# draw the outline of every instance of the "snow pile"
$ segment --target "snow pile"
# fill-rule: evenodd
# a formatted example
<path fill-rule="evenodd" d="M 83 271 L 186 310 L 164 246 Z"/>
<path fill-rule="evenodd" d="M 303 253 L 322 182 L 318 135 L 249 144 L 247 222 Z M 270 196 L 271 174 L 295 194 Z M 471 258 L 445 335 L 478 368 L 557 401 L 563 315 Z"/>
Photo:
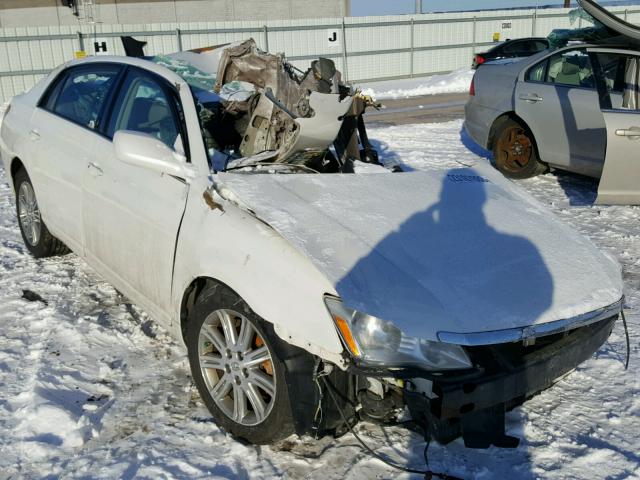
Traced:
<path fill-rule="evenodd" d="M 74 255 L 35 261 L 24 248 L 15 217 L 14 202 L 5 172 L 0 168 L 0 473 L 0 478 L 211 478 L 268 479 L 277 477 L 331 480 L 384 478 L 418 479 L 423 477 L 400 474 L 364 453 L 350 434 L 336 440 L 293 437 L 274 448 L 243 445 L 215 426 L 192 385 L 184 349 Z M 515 450 L 468 450 L 459 439 L 444 447 L 433 442 L 429 450 L 430 467 L 464 478 L 502 479 L 509 478 L 640 478 L 640 378 L 637 374 L 640 350 L 640 227 L 640 207 L 593 207 L 596 184 L 578 176 L 550 174 L 517 183 L 622 263 L 632 351 L 630 370 L 624 371 L 624 336 L 620 322 L 598 353 L 557 384 L 507 415 L 507 432 L 523 439 Z M 424 170 L 456 168 L 487 161 L 481 151 L 460 134 L 461 121 L 440 124 L 370 128 L 370 134 L 385 160 L 399 160 L 406 166 Z M 365 440 L 393 461 L 415 468 L 423 468 L 423 438 L 401 427 L 384 427 L 362 422 L 356 429 Z M 41 295 L 49 305 L 20 298 L 26 288 Z"/>
<path fill-rule="evenodd" d="M 363 90 L 363 94 L 371 96 L 378 100 L 406 98 L 429 95 L 448 93 L 461 93 L 468 92 L 474 71 L 466 69 L 461 69 L 447 74 L 419 78 L 361 83 L 356 85 Z"/>

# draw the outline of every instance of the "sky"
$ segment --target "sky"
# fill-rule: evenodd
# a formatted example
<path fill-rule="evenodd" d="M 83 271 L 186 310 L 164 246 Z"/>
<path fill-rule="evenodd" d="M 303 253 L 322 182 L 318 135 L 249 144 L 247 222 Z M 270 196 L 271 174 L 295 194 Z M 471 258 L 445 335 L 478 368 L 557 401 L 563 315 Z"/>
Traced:
<path fill-rule="evenodd" d="M 506 8 L 532 6 L 536 6 L 536 0 L 422 0 L 422 7 L 424 13 L 435 11 L 470 10 Z M 413 13 L 415 10 L 415 0 L 351 0 L 351 14 L 355 16 L 399 14 L 406 13 Z M 540 5 L 547 4 L 560 4 L 562 0 L 539 0 Z"/>

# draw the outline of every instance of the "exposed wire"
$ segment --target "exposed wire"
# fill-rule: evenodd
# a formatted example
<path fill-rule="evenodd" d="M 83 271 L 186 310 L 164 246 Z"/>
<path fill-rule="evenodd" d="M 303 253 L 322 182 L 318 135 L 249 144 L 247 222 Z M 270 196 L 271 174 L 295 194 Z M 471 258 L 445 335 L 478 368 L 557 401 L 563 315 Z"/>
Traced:
<path fill-rule="evenodd" d="M 351 424 L 347 419 L 332 390 L 332 387 L 325 377 L 321 377 L 325 384 L 326 388 L 340 415 L 343 421 L 349 430 L 364 449 L 374 457 L 391 467 L 409 473 L 424 475 L 426 479 L 439 478 L 443 480 L 461 480 L 460 478 L 441 473 L 431 471 L 430 469 L 424 470 L 413 469 L 396 464 L 386 459 L 376 452 L 363 441 L 353 428 Z M 427 449 L 429 444 L 427 442 Z"/>
<path fill-rule="evenodd" d="M 319 395 L 318 403 L 316 411 L 314 417 L 314 424 L 316 431 L 316 440 L 318 437 L 319 427 L 322 423 L 323 417 L 322 404 L 323 396 L 321 387 L 319 382 L 317 378 L 314 380 L 317 386 Z"/>
<path fill-rule="evenodd" d="M 621 310 L 621 315 L 623 323 L 625 333 L 626 341 L 626 355 L 625 370 L 627 370 L 629 365 L 630 357 L 630 341 L 627 324 L 624 312 L 624 309 Z"/>
<path fill-rule="evenodd" d="M 426 438 L 426 444 L 424 449 L 423 454 L 427 468 L 430 469 L 429 461 L 428 456 L 428 451 L 430 444 L 431 440 L 431 436 L 429 432 Z"/>
<path fill-rule="evenodd" d="M 324 372 L 318 372 L 321 361 L 319 357 L 316 357 L 314 367 L 313 380 L 317 386 L 318 390 L 318 403 L 314 417 L 314 428 L 316 432 L 315 437 L 318 438 L 320 427 L 322 423 L 323 417 L 322 403 L 323 399 L 323 394 L 321 386 L 318 380 L 319 376 L 323 376 Z"/>

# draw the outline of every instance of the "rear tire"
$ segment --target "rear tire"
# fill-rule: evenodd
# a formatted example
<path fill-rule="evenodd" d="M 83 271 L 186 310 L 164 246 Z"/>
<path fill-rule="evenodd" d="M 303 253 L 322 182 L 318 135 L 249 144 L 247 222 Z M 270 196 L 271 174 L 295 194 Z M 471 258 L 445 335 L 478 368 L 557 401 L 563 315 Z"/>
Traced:
<path fill-rule="evenodd" d="M 16 212 L 21 233 L 24 243 L 31 254 L 37 258 L 41 258 L 65 254 L 70 251 L 65 244 L 51 234 L 41 217 L 40 210 L 37 201 L 34 188 L 28 175 L 24 168 L 20 168 L 16 173 L 14 179 L 14 183 L 16 195 Z"/>
<path fill-rule="evenodd" d="M 294 421 L 287 387 L 289 374 L 278 354 L 278 341 L 271 325 L 259 318 L 235 292 L 220 284 L 211 284 L 200 294 L 189 317 L 186 340 L 190 365 L 194 381 L 202 399 L 218 425 L 235 436 L 256 444 L 271 444 L 283 439 L 294 433 Z"/>
<path fill-rule="evenodd" d="M 493 150 L 494 160 L 496 168 L 508 178 L 519 179 L 523 179 L 533 177 L 543 173 L 547 170 L 547 166 L 540 162 L 537 154 L 535 140 L 530 131 L 522 124 L 510 118 L 506 118 L 498 122 L 496 129 L 495 139 L 493 143 Z"/>

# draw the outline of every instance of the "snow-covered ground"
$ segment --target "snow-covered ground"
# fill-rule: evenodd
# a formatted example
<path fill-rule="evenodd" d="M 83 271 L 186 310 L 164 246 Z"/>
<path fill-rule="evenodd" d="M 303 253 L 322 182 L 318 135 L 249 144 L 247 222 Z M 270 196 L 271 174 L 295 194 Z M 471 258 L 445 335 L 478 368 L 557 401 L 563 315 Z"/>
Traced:
<path fill-rule="evenodd" d="M 475 71 L 468 69 L 461 69 L 447 74 L 407 79 L 372 82 L 361 83 L 356 85 L 363 90 L 364 95 L 369 95 L 378 100 L 382 100 L 406 98 L 428 95 L 451 93 L 463 93 L 469 91 L 471 80 Z"/>
<path fill-rule="evenodd" d="M 0 479 L 17 478 L 284 478 L 360 479 L 397 478 L 398 473 L 364 453 L 350 434 L 338 439 L 293 438 L 275 448 L 243 445 L 215 427 L 191 383 L 183 348 L 74 255 L 35 261 L 24 249 L 14 215 L 14 204 L 5 173 L 0 169 Z M 640 311 L 640 207 L 594 207 L 595 182 L 575 176 L 549 174 L 519 183 L 560 217 L 619 259 L 623 266 L 632 352 L 630 370 L 623 371 L 625 348 L 621 323 L 599 352 L 555 386 L 508 414 L 508 433 L 523 438 L 519 449 L 467 450 L 459 439 L 446 447 L 433 443 L 428 451 L 431 468 L 466 478 L 500 479 L 525 478 L 640 478 L 640 380 L 639 373 Z M 417 169 L 440 169 L 486 161 L 486 155 L 461 134 L 461 121 L 438 124 L 370 128 L 382 155 Z M 401 427 L 384 428 L 362 422 L 357 430 L 370 444 L 395 461 L 416 468 L 423 467 L 423 439 Z M 21 299 L 24 289 L 39 293 L 49 304 Z M 399 478 L 420 478 L 403 473 Z"/>

